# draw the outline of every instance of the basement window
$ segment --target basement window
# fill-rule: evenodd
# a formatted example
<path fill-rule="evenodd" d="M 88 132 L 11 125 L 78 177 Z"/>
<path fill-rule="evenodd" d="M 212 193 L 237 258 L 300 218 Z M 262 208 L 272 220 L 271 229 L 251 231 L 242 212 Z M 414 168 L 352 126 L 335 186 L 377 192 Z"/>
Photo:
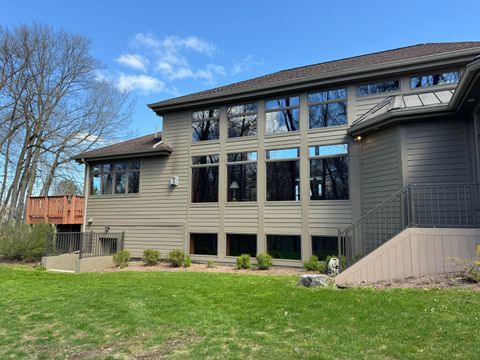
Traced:
<path fill-rule="evenodd" d="M 243 254 L 248 254 L 252 257 L 255 257 L 257 252 L 257 235 L 241 234 L 226 234 L 226 256 L 239 256 Z"/>
<path fill-rule="evenodd" d="M 309 111 L 309 129 L 328 127 L 347 125 L 347 93 L 346 89 L 335 89 L 337 90 L 332 90 L 313 93 L 308 95 Z"/>
<path fill-rule="evenodd" d="M 428 74 L 420 76 L 412 77 L 411 80 L 411 89 L 418 88 L 451 84 L 459 82 L 460 75 L 458 71 L 450 72 Z"/>
<path fill-rule="evenodd" d="M 267 235 L 267 251 L 273 258 L 280 259 L 301 260 L 301 237 L 296 235 Z"/>
<path fill-rule="evenodd" d="M 319 260 L 325 260 L 329 256 L 338 256 L 338 238 L 334 236 L 312 236 L 312 254 L 318 257 Z"/>
<path fill-rule="evenodd" d="M 219 140 L 219 124 L 220 108 L 211 108 L 203 110 L 192 112 L 192 142 L 195 142 L 211 140 Z"/>
<path fill-rule="evenodd" d="M 218 251 L 218 239 L 217 234 L 209 233 L 190 233 L 190 253 L 197 255 L 217 255 Z"/>

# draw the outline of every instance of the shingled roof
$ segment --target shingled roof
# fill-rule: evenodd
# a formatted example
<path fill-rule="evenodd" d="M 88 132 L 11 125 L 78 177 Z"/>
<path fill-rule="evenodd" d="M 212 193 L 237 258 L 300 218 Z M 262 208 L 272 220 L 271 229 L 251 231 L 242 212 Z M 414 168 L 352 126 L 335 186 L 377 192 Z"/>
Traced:
<path fill-rule="evenodd" d="M 171 147 L 163 143 L 161 139 L 161 133 L 156 135 L 156 138 L 154 133 L 139 137 L 111 145 L 103 147 L 76 155 L 73 159 L 79 161 L 83 160 L 85 161 L 106 160 L 115 159 L 130 158 L 142 156 L 154 156 L 169 155 L 173 150 Z"/>
<path fill-rule="evenodd" d="M 391 64 L 392 66 L 399 62 L 411 60 L 420 59 L 434 55 L 449 54 L 455 52 L 478 48 L 478 53 L 480 53 L 480 42 L 453 42 L 449 43 L 433 43 L 421 44 L 368 54 L 289 69 L 231 84 L 162 101 L 147 105 L 154 110 L 160 110 L 164 107 L 183 104 L 194 101 L 220 97 L 226 95 L 233 93 L 239 93 L 253 91 L 259 88 L 279 86 L 288 82 L 305 80 L 306 81 L 318 78 L 335 75 L 344 71 L 356 71 L 360 72 L 366 68 Z"/>

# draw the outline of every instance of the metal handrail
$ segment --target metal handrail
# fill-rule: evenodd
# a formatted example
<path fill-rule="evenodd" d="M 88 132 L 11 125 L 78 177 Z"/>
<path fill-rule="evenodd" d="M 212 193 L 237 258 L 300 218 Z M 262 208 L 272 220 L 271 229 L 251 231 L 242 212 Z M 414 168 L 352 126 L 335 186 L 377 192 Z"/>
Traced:
<path fill-rule="evenodd" d="M 480 185 L 476 183 L 426 183 L 407 185 L 397 191 L 346 228 L 338 230 L 338 250 L 344 267 L 348 267 L 383 244 L 397 234 L 409 227 L 478 227 L 480 223 Z"/>

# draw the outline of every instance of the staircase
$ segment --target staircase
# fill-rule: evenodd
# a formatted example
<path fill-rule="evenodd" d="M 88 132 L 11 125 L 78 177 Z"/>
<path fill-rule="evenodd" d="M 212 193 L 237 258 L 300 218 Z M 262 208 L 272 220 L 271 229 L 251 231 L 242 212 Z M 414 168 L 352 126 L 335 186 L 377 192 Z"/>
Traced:
<path fill-rule="evenodd" d="M 343 271 L 390 240 L 396 235 L 408 228 L 475 228 L 480 227 L 480 183 L 435 183 L 433 184 L 414 184 L 403 187 L 351 225 L 344 229 L 339 229 L 338 236 L 339 257 L 343 260 Z"/>

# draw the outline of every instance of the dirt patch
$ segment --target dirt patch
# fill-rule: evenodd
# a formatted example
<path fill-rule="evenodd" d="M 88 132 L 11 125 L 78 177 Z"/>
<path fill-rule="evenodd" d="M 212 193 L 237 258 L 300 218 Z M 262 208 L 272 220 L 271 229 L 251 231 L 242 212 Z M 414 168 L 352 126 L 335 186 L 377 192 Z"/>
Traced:
<path fill-rule="evenodd" d="M 283 275 L 298 276 L 306 274 L 313 274 L 316 272 L 307 271 L 302 268 L 295 268 L 275 266 L 268 270 L 260 270 L 256 269 L 246 270 L 238 270 L 235 266 L 231 265 L 218 264 L 211 268 L 210 268 L 205 264 L 192 263 L 191 267 L 187 268 L 174 268 L 169 264 L 163 262 L 153 266 L 146 266 L 141 262 L 130 262 L 128 267 L 122 269 L 115 267 L 109 267 L 98 271 L 101 272 L 133 272 L 137 271 L 144 272 L 194 272 L 217 273 L 227 273 L 261 275 Z"/>
<path fill-rule="evenodd" d="M 384 289 L 391 288 L 414 289 L 435 289 L 458 288 L 465 288 L 480 292 L 480 284 L 473 282 L 462 273 L 447 273 L 445 274 L 441 274 L 418 277 L 411 277 L 404 279 L 389 281 L 383 281 L 371 283 L 365 282 L 349 286 L 349 287 L 370 288 Z"/>

